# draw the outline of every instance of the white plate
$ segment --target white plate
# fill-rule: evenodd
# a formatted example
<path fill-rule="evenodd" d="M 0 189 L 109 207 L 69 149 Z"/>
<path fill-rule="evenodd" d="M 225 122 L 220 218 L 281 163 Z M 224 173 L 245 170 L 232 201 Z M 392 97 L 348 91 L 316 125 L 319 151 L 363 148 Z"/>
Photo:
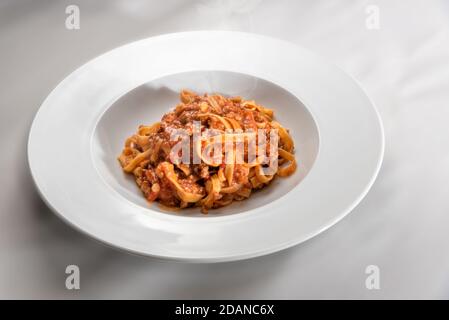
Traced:
<path fill-rule="evenodd" d="M 371 101 L 355 81 L 339 69 L 298 46 L 282 41 L 252 34 L 213 31 L 170 34 L 138 41 L 113 50 L 89 62 L 71 74 L 56 87 L 44 102 L 34 120 L 28 141 L 28 157 L 33 178 L 41 195 L 50 207 L 72 226 L 103 242 L 135 253 L 171 259 L 199 262 L 212 262 L 242 259 L 271 253 L 302 242 L 330 227 L 352 210 L 368 191 L 378 173 L 383 156 L 384 140 L 381 121 Z M 299 170 L 291 177 L 275 180 L 274 184 L 246 200 L 218 210 L 212 210 L 206 217 L 193 208 L 187 212 L 166 212 L 157 205 L 148 206 L 131 177 L 124 174 L 116 159 L 122 148 L 124 140 L 141 124 L 154 122 L 177 103 L 180 88 L 242 96 L 275 109 L 275 118 L 291 130 L 296 146 L 296 156 L 299 161 Z"/>

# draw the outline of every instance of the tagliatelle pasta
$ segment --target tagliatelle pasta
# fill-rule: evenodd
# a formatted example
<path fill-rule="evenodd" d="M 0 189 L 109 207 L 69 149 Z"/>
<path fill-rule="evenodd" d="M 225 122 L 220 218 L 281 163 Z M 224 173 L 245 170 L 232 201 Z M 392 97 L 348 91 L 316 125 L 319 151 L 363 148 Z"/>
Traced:
<path fill-rule="evenodd" d="M 152 202 L 157 201 L 167 207 L 185 208 L 194 206 L 201 207 L 202 213 L 207 213 L 209 209 L 225 206 L 236 200 L 243 200 L 249 198 L 253 190 L 264 188 L 277 176 L 284 177 L 294 173 L 297 166 L 294 154 L 294 144 L 288 130 L 273 120 L 274 111 L 259 105 L 254 101 L 246 101 L 239 97 L 226 98 L 220 95 L 199 95 L 184 89 L 180 94 L 181 103 L 162 117 L 161 121 L 149 126 L 140 126 L 135 134 L 126 140 L 124 149 L 118 159 L 124 171 L 134 175 L 136 181 L 146 199 Z"/>

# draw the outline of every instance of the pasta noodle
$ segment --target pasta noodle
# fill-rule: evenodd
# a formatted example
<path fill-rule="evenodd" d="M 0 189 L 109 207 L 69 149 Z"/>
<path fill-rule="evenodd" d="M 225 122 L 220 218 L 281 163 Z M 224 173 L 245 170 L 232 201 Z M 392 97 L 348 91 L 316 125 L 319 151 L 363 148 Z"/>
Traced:
<path fill-rule="evenodd" d="M 118 159 L 124 171 L 134 175 L 137 184 L 149 202 L 157 201 L 165 206 L 179 208 L 198 206 L 205 214 L 210 209 L 221 207 L 237 201 L 249 198 L 252 191 L 263 188 L 271 183 L 276 176 L 285 177 L 293 174 L 297 167 L 294 152 L 294 143 L 287 129 L 274 120 L 274 111 L 259 105 L 254 101 L 244 100 L 240 97 L 226 98 L 220 95 L 199 95 L 184 89 L 180 94 L 181 103 L 162 117 L 161 121 L 149 126 L 140 126 L 135 134 L 127 139 L 123 150 Z"/>

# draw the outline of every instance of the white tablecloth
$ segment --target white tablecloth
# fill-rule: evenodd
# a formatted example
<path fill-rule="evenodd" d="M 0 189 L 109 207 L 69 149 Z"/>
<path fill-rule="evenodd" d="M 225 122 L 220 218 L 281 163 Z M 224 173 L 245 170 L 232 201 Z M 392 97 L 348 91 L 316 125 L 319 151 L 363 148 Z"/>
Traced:
<path fill-rule="evenodd" d="M 0 196 L 0 298 L 311 298 L 449 298 L 449 6 L 449 1 L 391 1 L 383 0 L 361 1 L 258 1 L 149 1 L 127 0 L 103 1 L 76 0 L 80 10 L 80 30 L 67 30 L 65 9 L 72 1 L 25 1 L 2 1 L 0 5 L 0 112 L 0 174 L 2 185 Z M 130 255 L 104 246 L 82 235 L 65 224 L 44 205 L 34 189 L 27 166 L 26 151 L 27 134 L 33 117 L 45 97 L 66 75 L 95 56 L 130 41 L 165 33 L 201 29 L 221 29 L 254 32 L 284 39 L 309 48 L 333 61 L 360 81 L 378 107 L 385 127 L 386 151 L 383 166 L 376 182 L 367 196 L 349 216 L 327 231 L 303 244 L 276 254 L 241 262 L 195 265 L 170 262 Z M 69 291 L 65 286 L 65 267 L 71 264 L 79 265 L 81 273 L 81 289 Z M 365 285 L 365 267 L 376 264 L 380 269 L 380 290 L 368 290 Z M 377 9 L 379 14 L 379 29 L 375 28 Z"/>

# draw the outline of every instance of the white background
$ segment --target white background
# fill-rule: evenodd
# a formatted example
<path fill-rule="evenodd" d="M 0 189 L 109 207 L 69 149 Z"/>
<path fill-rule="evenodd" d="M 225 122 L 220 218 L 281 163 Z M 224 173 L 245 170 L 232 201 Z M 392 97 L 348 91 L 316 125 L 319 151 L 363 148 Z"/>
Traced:
<path fill-rule="evenodd" d="M 399 1 L 383 0 L 361 1 L 271 1 L 267 0 L 219 1 L 151 1 L 129 0 L 94 1 L 4 1 L 0 2 L 0 209 L 0 298 L 244 298 L 449 298 L 449 1 Z M 99 54 L 131 41 L 164 33 L 206 29 L 237 30 L 263 34 L 287 40 L 308 48 L 331 60 L 358 79 L 376 104 L 383 120 L 386 136 L 386 151 L 383 166 L 376 182 L 367 196 L 353 212 L 331 229 L 299 246 L 272 255 L 245 261 L 217 264 L 182 264 L 135 256 L 103 246 L 68 227 L 43 204 L 33 187 L 26 160 L 27 135 L 34 115 L 49 92 L 70 72 Z M 71 292 L 65 288 L 65 267 L 74 263 L 81 268 L 81 290 Z M 77 3 L 81 12 L 81 30 L 67 30 L 65 7 Z M 378 265 L 381 273 L 381 290 L 367 290 L 365 268 L 371 264 Z M 379 6 L 380 30 L 371 30 L 366 27 L 368 5 Z M 345 101 L 335 101 L 336 108 Z"/>

